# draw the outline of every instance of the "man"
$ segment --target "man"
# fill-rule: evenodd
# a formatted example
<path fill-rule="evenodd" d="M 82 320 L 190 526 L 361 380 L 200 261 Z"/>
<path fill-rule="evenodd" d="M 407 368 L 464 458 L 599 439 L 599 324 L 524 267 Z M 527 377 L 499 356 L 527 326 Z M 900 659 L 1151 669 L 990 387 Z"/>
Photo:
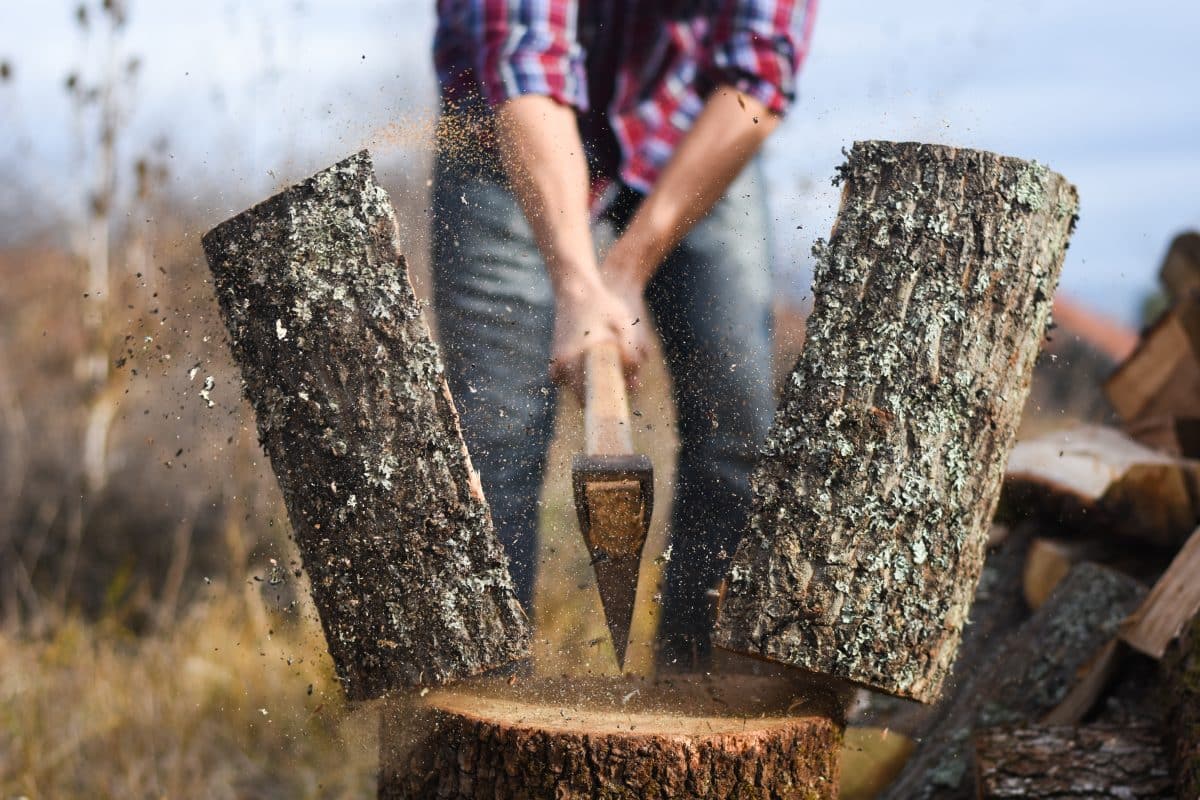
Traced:
<path fill-rule="evenodd" d="M 435 172 L 433 216 L 434 299 L 452 391 L 459 402 L 466 441 L 479 470 L 522 602 L 529 609 L 533 590 L 537 498 L 552 429 L 556 384 L 580 389 L 584 348 L 605 341 L 617 342 L 631 380 L 644 357 L 651 319 L 662 338 L 673 383 L 681 444 L 669 565 L 663 595 L 660 666 L 703 668 L 710 651 L 711 595 L 746 524 L 749 502 L 748 474 L 770 421 L 770 295 L 766 214 L 755 155 L 792 99 L 794 77 L 806 51 L 816 0 L 718 0 L 647 2 L 625 0 L 439 0 L 435 55 L 443 102 Z M 619 234 L 600 260 L 593 237 L 593 209 L 597 227 Z"/>

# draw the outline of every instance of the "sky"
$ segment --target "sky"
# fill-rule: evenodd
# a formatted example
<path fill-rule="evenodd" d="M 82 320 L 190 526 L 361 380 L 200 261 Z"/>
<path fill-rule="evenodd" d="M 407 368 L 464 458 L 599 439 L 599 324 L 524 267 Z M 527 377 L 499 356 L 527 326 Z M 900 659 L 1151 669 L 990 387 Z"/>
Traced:
<path fill-rule="evenodd" d="M 1045 163 L 1078 185 L 1082 215 L 1062 276 L 1063 290 L 1113 316 L 1134 324 L 1171 236 L 1200 225 L 1200 50 L 1193 41 L 1200 24 L 1200 4 L 1192 0 L 1146 0 L 1136 5 L 1077 0 L 914 0 L 822 0 L 796 106 L 766 148 L 778 289 L 798 299 L 808 294 L 812 240 L 828 235 L 839 197 L 829 181 L 852 141 L 872 138 L 925 141 L 992 150 Z M 374 147 L 385 184 L 417 176 L 433 120 L 435 88 L 429 50 L 434 21 L 433 0 L 228 0 L 203 4 L 132 0 L 119 48 L 140 58 L 136 92 L 121 147 L 128 157 L 159 141 L 171 167 L 171 189 L 183 197 L 212 198 L 214 223 L 278 187 L 305 176 L 365 145 Z M 71 1 L 0 0 L 0 60 L 12 64 L 14 78 L 0 87 L 0 180 L 21 190 L 0 198 L 0 211 L 36 214 L 43 203 L 69 210 L 82 167 L 79 129 L 62 82 L 80 64 L 93 71 L 103 52 L 98 37 L 80 34 Z"/>

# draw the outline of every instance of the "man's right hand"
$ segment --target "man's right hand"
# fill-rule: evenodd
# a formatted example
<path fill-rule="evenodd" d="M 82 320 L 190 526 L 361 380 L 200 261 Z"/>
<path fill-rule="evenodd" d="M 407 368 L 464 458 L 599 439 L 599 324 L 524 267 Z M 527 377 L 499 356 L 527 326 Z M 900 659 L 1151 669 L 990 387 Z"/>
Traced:
<path fill-rule="evenodd" d="M 637 308 L 598 281 L 585 285 L 560 286 L 556 292 L 555 322 L 551 356 L 550 373 L 556 383 L 570 387 L 577 397 L 582 398 L 584 354 L 588 349 L 601 343 L 614 342 L 619 346 L 627 380 L 632 384 L 636 381 L 637 372 L 646 355 L 649 327 L 644 308 L 639 302 Z"/>

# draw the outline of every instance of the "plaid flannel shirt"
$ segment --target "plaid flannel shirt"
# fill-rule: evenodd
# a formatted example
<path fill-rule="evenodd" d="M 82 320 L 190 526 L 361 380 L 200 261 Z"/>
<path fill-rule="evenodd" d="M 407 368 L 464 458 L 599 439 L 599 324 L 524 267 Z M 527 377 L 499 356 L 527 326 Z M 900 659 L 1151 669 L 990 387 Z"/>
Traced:
<path fill-rule="evenodd" d="M 544 95 L 576 109 L 594 177 L 619 178 L 637 190 L 647 192 L 700 111 L 709 92 L 722 83 L 761 101 L 773 112 L 783 113 L 794 98 L 795 76 L 807 52 L 817 0 L 439 0 L 438 26 L 434 44 L 434 58 L 444 103 L 451 107 L 494 106 L 514 97 L 529 94 Z"/>

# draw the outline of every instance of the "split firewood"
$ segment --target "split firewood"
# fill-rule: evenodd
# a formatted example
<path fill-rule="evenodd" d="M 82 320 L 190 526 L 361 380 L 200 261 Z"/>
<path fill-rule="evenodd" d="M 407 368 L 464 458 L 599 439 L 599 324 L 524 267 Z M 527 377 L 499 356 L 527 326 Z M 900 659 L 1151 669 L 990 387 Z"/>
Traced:
<path fill-rule="evenodd" d="M 1134 439 L 1151 448 L 1173 456 L 1191 459 L 1200 459 L 1200 417 L 1159 416 L 1140 420 L 1125 426 L 1126 432 Z"/>
<path fill-rule="evenodd" d="M 964 800 L 973 796 L 968 767 L 971 761 L 970 740 L 975 731 L 994 726 L 1034 724 L 1061 703 L 1087 669 L 1090 657 L 1116 636 L 1119 625 L 1144 597 L 1145 589 L 1133 579 L 1100 565 L 1086 563 L 1075 566 L 1040 609 L 991 654 L 988 664 L 970 677 L 957 694 L 958 703 L 920 744 L 896 782 L 881 797 L 890 800 Z"/>
<path fill-rule="evenodd" d="M 1106 381 L 1104 388 L 1113 407 L 1127 426 L 1158 417 L 1200 417 L 1200 294 L 1187 294 L 1159 318 L 1143 336 L 1138 348 Z"/>
<path fill-rule="evenodd" d="M 1037 538 L 1031 543 L 1023 571 L 1022 582 L 1024 596 L 1028 607 L 1035 610 L 1042 605 L 1062 579 L 1067 575 L 1074 564 L 1081 560 L 1075 557 L 1068 543 L 1049 539 Z"/>
<path fill-rule="evenodd" d="M 735 797 L 836 798 L 843 729 L 837 697 L 796 691 L 791 683 L 748 676 L 725 676 L 719 681 L 679 675 L 659 682 L 614 679 L 528 680 L 510 688 L 501 683 L 476 683 L 432 691 L 424 697 L 383 704 L 379 798 L 579 799 L 590 798 L 730 798 Z"/>
<path fill-rule="evenodd" d="M 752 523 L 733 560 L 714 636 L 720 646 L 925 702 L 935 701 L 954 660 L 979 574 L 1004 470 L 1048 316 L 1078 200 L 1071 184 L 1043 166 L 990 153 L 911 143 L 859 142 L 840 171 L 843 200 L 829 244 L 818 249 L 813 306 L 803 353 L 790 376 L 755 475 Z"/>
<path fill-rule="evenodd" d="M 849 724 L 879 727 L 902 733 L 917 741 L 923 740 L 942 726 L 942 720 L 953 713 L 967 695 L 974 692 L 973 677 L 995 658 L 1006 638 L 1030 616 L 1021 591 L 1022 572 L 1035 530 L 1029 523 L 1023 523 L 1014 527 L 996 547 L 989 549 L 956 661 L 938 702 L 930 705 L 879 693 L 865 691 L 850 717 Z"/>
<path fill-rule="evenodd" d="M 1170 645 L 1160 665 L 1162 680 L 1162 696 L 1159 704 L 1168 710 L 1164 737 L 1180 798 L 1200 798 L 1200 616 L 1196 616 L 1189 623 L 1182 636 Z"/>
<path fill-rule="evenodd" d="M 1160 270 L 1159 277 L 1171 300 L 1176 303 L 1191 293 L 1200 289 L 1200 232 L 1190 231 L 1178 235 L 1172 241 Z"/>
<path fill-rule="evenodd" d="M 1171 641 L 1175 639 L 1200 609 L 1200 527 L 1191 536 L 1153 588 L 1144 602 L 1122 625 L 1120 635 L 1122 640 L 1138 651 L 1157 659 L 1162 657 Z"/>
<path fill-rule="evenodd" d="M 1122 622 L 1117 636 L 1103 645 L 1080 671 L 1077 681 L 1065 698 L 1041 720 L 1046 725 L 1076 725 L 1091 711 L 1131 655 L 1130 648 L 1157 659 L 1162 657 L 1168 646 L 1200 609 L 1200 583 L 1195 579 L 1200 572 L 1200 529 L 1196 530 L 1140 605 Z"/>
<path fill-rule="evenodd" d="M 1151 726 L 1110 726 L 1093 725 L 1081 727 L 1025 727 L 1009 729 L 988 729 L 975 737 L 979 800 L 1007 800 L 1049 798 L 1060 800 L 1093 800 L 1138 798 L 1142 800 L 1174 800 L 1185 795 L 1176 795 L 1166 762 L 1166 755 L 1160 734 Z"/>
<path fill-rule="evenodd" d="M 391 688 L 447 683 L 526 656 L 528 648 L 527 621 L 514 596 L 503 550 L 493 531 L 489 511 L 460 433 L 457 414 L 398 246 L 396 223 L 388 197 L 375 180 L 369 155 L 365 150 L 212 229 L 203 240 L 246 395 L 256 411 L 259 438 L 278 480 L 338 675 L 350 699 L 371 698 Z"/>
<path fill-rule="evenodd" d="M 1144 539 L 1161 546 L 1178 546 L 1200 521 L 1200 461 L 1176 458 L 1144 447 L 1116 429 L 1094 426 L 1079 426 L 1018 443 L 1009 459 L 1000 512 L 1002 519 L 1031 518 L 1050 522 L 1066 530 L 1092 534 L 1097 531 Z"/>

